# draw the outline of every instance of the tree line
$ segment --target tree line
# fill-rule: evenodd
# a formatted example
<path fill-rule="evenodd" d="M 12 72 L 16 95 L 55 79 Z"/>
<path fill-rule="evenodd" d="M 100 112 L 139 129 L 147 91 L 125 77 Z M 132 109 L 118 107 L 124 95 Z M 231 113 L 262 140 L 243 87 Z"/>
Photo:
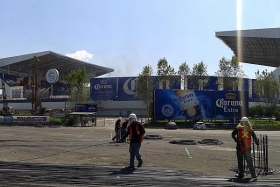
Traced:
<path fill-rule="evenodd" d="M 192 69 L 186 61 L 180 64 L 177 71 L 169 64 L 166 58 L 160 58 L 157 63 L 157 69 L 156 74 L 160 83 L 164 82 L 166 83 L 165 88 L 167 89 L 170 87 L 167 85 L 173 85 L 177 81 L 183 83 L 183 89 L 188 89 L 187 83 L 192 85 L 188 85 L 194 89 L 202 90 L 208 83 L 210 77 L 207 71 L 207 65 L 202 61 L 196 64 L 194 64 Z M 279 93 L 280 85 L 278 80 L 272 72 L 268 72 L 267 70 L 261 71 L 258 70 L 255 74 L 256 77 L 253 86 L 253 91 L 258 97 L 262 101 L 263 105 L 260 104 L 259 108 L 264 108 L 266 114 L 270 116 L 279 113 L 280 118 L 280 112 L 275 112 L 279 99 Z M 220 87 L 227 90 L 237 90 L 241 83 L 239 82 L 240 78 L 247 78 L 247 76 L 242 69 L 242 67 L 238 61 L 236 56 L 232 56 L 232 59 L 221 58 L 218 65 L 218 69 L 215 73 L 215 76 L 218 77 L 216 84 Z M 149 112 L 150 116 L 152 116 L 153 111 L 148 109 L 153 109 L 153 95 L 154 85 L 152 77 L 153 76 L 153 70 L 150 64 L 144 66 L 142 70 L 137 76 L 136 87 L 137 92 L 135 96 L 139 99 L 143 101 L 147 108 Z M 249 113 L 252 115 L 257 115 L 256 110 L 251 109 Z"/>
<path fill-rule="evenodd" d="M 183 83 L 183 89 L 188 89 L 187 83 L 192 84 L 190 86 L 194 89 L 202 90 L 208 83 L 209 77 L 210 77 L 207 71 L 207 65 L 202 61 L 196 64 L 191 68 L 186 61 L 180 64 L 177 71 L 169 64 L 166 58 L 160 58 L 157 63 L 157 67 L 156 76 L 158 76 L 158 81 L 166 83 L 164 88 L 168 89 L 169 85 L 173 85 L 177 81 Z M 277 106 L 279 99 L 279 95 L 280 85 L 278 80 L 273 73 L 266 70 L 262 71 L 258 71 L 254 73 L 256 77 L 253 86 L 253 91 L 259 98 L 263 105 L 259 105 L 250 109 L 250 115 L 266 115 L 271 116 L 280 115 L 280 111 Z M 242 69 L 242 67 L 238 61 L 236 56 L 232 56 L 232 59 L 221 58 L 218 65 L 218 70 L 214 73 L 218 78 L 215 84 L 227 90 L 237 90 L 240 78 L 246 78 L 247 76 Z M 67 90 L 67 94 L 70 95 L 70 101 L 74 103 L 82 103 L 90 101 L 88 83 L 89 81 L 86 74 L 86 69 L 79 69 L 69 73 L 66 80 Z M 154 72 L 150 64 L 144 66 L 141 72 L 137 75 L 136 88 L 137 91 L 135 97 L 142 100 L 151 115 L 153 112 L 153 92 L 155 83 L 153 81 Z"/>

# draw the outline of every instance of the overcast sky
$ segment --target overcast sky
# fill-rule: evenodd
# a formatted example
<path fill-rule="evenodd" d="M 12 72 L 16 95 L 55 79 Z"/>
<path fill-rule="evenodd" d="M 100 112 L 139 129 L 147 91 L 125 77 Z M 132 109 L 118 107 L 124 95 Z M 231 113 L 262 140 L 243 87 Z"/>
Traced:
<path fill-rule="evenodd" d="M 190 67 L 202 61 L 208 66 L 208 74 L 213 76 L 218 69 L 219 60 L 223 57 L 230 59 L 233 53 L 222 41 L 215 37 L 215 32 L 242 29 L 276 28 L 280 26 L 280 0 L 248 0 L 244 1 L 224 0 L 0 0 L 0 58 L 3 58 L 48 50 L 102 66 L 113 68 L 114 72 L 106 75 L 106 77 L 115 76 L 136 76 L 141 73 L 144 66 L 151 65 L 156 76 L 157 61 L 161 58 L 165 57 L 170 65 L 176 70 L 185 60 Z M 266 67 L 242 63 L 243 70 L 249 78 L 254 78 L 257 70 L 274 70 L 275 68 Z"/>

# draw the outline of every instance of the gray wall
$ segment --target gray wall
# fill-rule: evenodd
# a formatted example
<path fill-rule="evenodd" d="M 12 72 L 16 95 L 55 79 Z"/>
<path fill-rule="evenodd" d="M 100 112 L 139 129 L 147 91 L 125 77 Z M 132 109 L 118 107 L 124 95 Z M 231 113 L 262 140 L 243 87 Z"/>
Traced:
<path fill-rule="evenodd" d="M 134 113 L 138 116 L 140 117 L 141 116 L 146 117 L 148 113 L 145 106 L 144 106 L 142 101 L 101 101 L 98 105 L 99 112 L 98 110 L 97 115 L 98 116 L 119 117 L 127 118 L 130 113 Z M 8 103 L 8 107 L 12 107 L 13 110 L 21 112 L 26 112 L 31 110 L 32 108 L 32 104 L 30 103 Z M 42 106 L 49 109 L 58 110 L 65 108 L 65 102 L 42 102 Z M 69 108 L 74 105 L 71 103 L 67 102 L 67 108 Z M 1 102 L 0 105 L 1 109 L 3 108 L 3 104 Z"/>

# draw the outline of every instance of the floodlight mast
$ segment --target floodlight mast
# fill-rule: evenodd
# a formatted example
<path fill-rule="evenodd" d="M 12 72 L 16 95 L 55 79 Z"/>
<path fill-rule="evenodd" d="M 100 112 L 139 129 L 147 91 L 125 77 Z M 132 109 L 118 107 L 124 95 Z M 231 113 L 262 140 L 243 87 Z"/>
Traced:
<path fill-rule="evenodd" d="M 3 106 L 3 110 L 6 114 L 8 111 L 8 104 L 6 100 L 7 99 L 5 87 L 4 77 L 3 75 L 2 84 L 2 92 Z"/>
<path fill-rule="evenodd" d="M 35 81 L 34 81 L 35 83 L 34 87 L 35 91 L 34 96 L 34 113 L 37 113 L 38 112 L 39 114 L 38 107 L 40 105 L 38 97 L 38 78 L 39 80 L 38 75 L 39 77 L 38 72 L 38 68 L 40 60 L 35 56 L 34 55 L 35 63 L 35 69 L 36 67 L 35 76 Z"/>

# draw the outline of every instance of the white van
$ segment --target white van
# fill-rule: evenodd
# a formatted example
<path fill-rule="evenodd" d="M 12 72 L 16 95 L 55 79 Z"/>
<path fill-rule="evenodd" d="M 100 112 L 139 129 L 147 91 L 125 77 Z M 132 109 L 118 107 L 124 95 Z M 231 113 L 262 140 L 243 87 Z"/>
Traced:
<path fill-rule="evenodd" d="M 204 122 L 196 122 L 193 127 L 194 130 L 206 130 L 206 126 Z"/>

